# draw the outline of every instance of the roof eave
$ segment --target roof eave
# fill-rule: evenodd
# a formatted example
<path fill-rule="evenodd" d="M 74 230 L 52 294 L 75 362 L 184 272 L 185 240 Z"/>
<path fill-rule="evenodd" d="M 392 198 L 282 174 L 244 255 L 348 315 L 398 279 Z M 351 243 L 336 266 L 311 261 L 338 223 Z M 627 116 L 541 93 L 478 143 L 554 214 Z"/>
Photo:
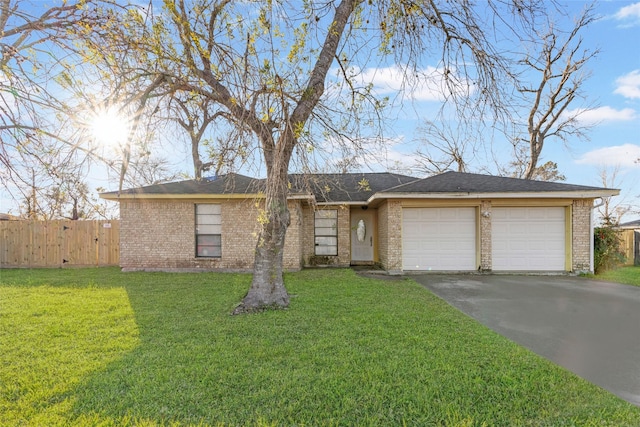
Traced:
<path fill-rule="evenodd" d="M 316 205 L 321 206 L 333 206 L 337 205 L 354 206 L 365 206 L 369 203 L 366 201 L 326 201 L 322 202 L 317 202 Z"/>
<path fill-rule="evenodd" d="M 367 203 L 383 199 L 503 199 L 542 198 L 556 199 L 560 198 L 591 199 L 615 196 L 620 194 L 620 190 L 614 190 L 604 189 L 602 190 L 568 191 L 548 192 L 499 192 L 483 193 L 461 192 L 423 193 L 404 193 L 400 192 L 394 193 L 375 193 L 368 199 Z"/>
<path fill-rule="evenodd" d="M 114 193 L 103 193 L 98 196 L 103 199 L 115 201 L 140 199 L 149 200 L 157 199 L 161 200 L 182 199 L 261 199 L 265 197 L 265 193 L 234 193 L 224 194 L 196 193 L 192 194 L 188 193 L 182 193 L 176 194 L 172 193 L 154 194 L 137 193 L 133 194 L 129 193 L 124 193 L 120 194 Z M 302 200 L 313 199 L 313 195 L 305 194 L 292 194 L 286 198 L 290 200 Z"/>
<path fill-rule="evenodd" d="M 116 201 L 123 200 L 143 199 L 147 200 L 158 199 L 164 200 L 171 199 L 236 199 L 259 198 L 264 198 L 264 193 L 247 193 L 240 194 L 236 193 L 226 194 L 197 193 L 193 194 L 186 193 L 174 194 L 170 193 L 160 194 L 153 194 L 137 193 L 133 194 L 129 193 L 103 193 L 98 196 L 103 199 Z"/>

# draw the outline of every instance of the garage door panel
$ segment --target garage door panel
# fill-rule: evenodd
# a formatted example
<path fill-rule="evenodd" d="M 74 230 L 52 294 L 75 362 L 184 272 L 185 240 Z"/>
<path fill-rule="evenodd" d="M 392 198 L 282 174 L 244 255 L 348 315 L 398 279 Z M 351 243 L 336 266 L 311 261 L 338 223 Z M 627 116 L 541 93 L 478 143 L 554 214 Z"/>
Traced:
<path fill-rule="evenodd" d="M 565 210 L 561 207 L 520 207 L 518 208 L 494 208 L 492 212 L 492 265 L 494 271 L 565 271 Z"/>
<path fill-rule="evenodd" d="M 403 231 L 402 235 L 403 251 L 403 270 L 449 270 L 462 271 L 475 270 L 476 256 L 476 220 L 475 208 L 403 208 Z"/>

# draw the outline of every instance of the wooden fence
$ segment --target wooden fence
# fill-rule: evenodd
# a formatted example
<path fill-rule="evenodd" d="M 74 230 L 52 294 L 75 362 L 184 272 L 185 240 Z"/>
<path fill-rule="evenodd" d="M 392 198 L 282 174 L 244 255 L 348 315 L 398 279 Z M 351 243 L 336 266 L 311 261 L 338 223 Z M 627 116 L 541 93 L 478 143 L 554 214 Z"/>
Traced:
<path fill-rule="evenodd" d="M 640 265 L 640 232 L 632 230 L 620 230 L 621 251 L 625 254 L 626 260 L 625 265 Z"/>
<path fill-rule="evenodd" d="M 0 221 L 0 268 L 58 267 L 85 266 L 110 266 L 119 264 L 119 221 L 115 220 L 107 221 L 62 220 L 44 221 L 21 220 L 19 221 Z"/>

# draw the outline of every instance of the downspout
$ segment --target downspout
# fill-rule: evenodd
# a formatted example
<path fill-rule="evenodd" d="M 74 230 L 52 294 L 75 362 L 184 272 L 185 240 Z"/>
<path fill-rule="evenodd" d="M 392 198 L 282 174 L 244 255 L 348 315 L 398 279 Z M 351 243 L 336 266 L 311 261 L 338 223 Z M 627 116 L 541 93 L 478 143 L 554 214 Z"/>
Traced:
<path fill-rule="evenodd" d="M 600 202 L 598 204 L 594 204 L 591 209 L 590 222 L 590 273 L 594 275 L 594 237 L 595 239 L 594 232 L 594 209 L 598 208 L 604 204 L 604 199 L 601 197 L 599 197 Z M 596 200 L 598 199 L 594 199 L 594 201 Z"/>

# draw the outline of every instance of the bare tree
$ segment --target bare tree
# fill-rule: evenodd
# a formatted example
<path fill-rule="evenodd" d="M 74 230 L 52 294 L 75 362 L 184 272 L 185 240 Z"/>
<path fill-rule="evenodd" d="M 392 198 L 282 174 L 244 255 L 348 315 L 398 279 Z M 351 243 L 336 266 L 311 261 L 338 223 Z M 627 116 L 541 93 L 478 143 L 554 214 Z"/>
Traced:
<path fill-rule="evenodd" d="M 501 175 L 517 178 L 523 178 L 529 166 L 528 150 L 522 146 L 515 147 L 514 158 L 508 165 L 497 165 Z M 559 171 L 557 163 L 552 161 L 547 161 L 546 163 L 535 167 L 529 179 L 545 181 L 565 181 L 566 177 Z"/>
<path fill-rule="evenodd" d="M 597 209 L 603 226 L 614 226 L 619 225 L 624 215 L 630 212 L 632 208 L 629 204 L 625 203 L 625 199 L 614 201 L 613 197 L 604 197 L 601 204 Z M 601 184 L 606 188 L 615 188 L 621 185 L 621 181 L 619 175 L 620 169 L 618 166 L 610 168 L 603 166 L 599 168 L 599 176 Z"/>
<path fill-rule="evenodd" d="M 500 87 L 508 70 L 507 61 L 496 51 L 485 30 L 498 21 L 511 30 L 530 26 L 541 5 L 536 2 L 490 2 L 477 10 L 471 2 L 428 2 L 421 5 L 402 0 L 371 2 L 344 0 L 333 2 L 266 2 L 249 6 L 244 1 L 165 1 L 165 12 L 155 14 L 149 8 L 141 14 L 119 18 L 129 20 L 126 26 L 116 21 L 96 46 L 108 61 L 110 52 L 120 49 L 134 55 L 145 65 L 127 70 L 127 79 L 162 80 L 155 92 L 174 97 L 178 94 L 196 94 L 206 99 L 212 111 L 224 114 L 242 140 L 241 147 L 259 147 L 267 176 L 260 234 L 258 238 L 252 285 L 236 312 L 287 306 L 290 300 L 283 281 L 283 258 L 285 235 L 291 218 L 287 209 L 288 175 L 291 162 L 323 148 L 321 134 L 346 144 L 374 138 L 384 102 L 377 99 L 371 85 L 360 80 L 367 65 L 390 59 L 401 65 L 407 86 L 419 79 L 421 64 L 434 49 L 438 51 L 448 100 L 454 102 L 463 93 L 473 91 L 481 95 L 487 108 L 498 108 L 502 103 Z M 186 127 L 197 130 L 205 121 Z"/>
<path fill-rule="evenodd" d="M 425 120 L 422 126 L 418 128 L 420 148 L 416 152 L 416 165 L 419 170 L 429 175 L 438 174 L 450 170 L 455 170 L 459 172 L 470 172 L 469 168 L 482 141 L 478 138 L 476 133 L 468 131 L 469 122 L 456 122 L 454 127 L 450 121 L 435 122 L 430 120 Z"/>
<path fill-rule="evenodd" d="M 82 216 L 81 205 L 92 206 L 85 178 L 91 163 L 101 157 L 84 143 L 88 134 L 74 125 L 78 110 L 74 104 L 75 90 L 85 69 L 90 68 L 77 48 L 78 37 L 102 26 L 106 21 L 106 10 L 102 7 L 112 4 L 107 0 L 66 1 L 54 7 L 27 0 L 0 0 L 0 166 L 0 182 L 17 202 L 23 201 L 24 215 L 41 218 Z M 66 213 L 63 207 L 69 203 L 75 206 L 75 210 Z M 93 215 L 96 210 L 86 207 L 85 215 Z"/>
<path fill-rule="evenodd" d="M 519 85 L 518 89 L 528 110 L 526 125 L 528 138 L 515 144 L 524 143 L 528 150 L 528 161 L 522 177 L 526 179 L 533 179 L 544 144 L 548 139 L 557 138 L 565 142 L 570 137 L 585 137 L 590 126 L 580 122 L 580 114 L 593 107 L 575 109 L 571 114 L 567 108 L 582 96 L 584 83 L 590 74 L 586 70 L 587 63 L 597 55 L 600 51 L 584 49 L 582 45 L 583 40 L 581 34 L 596 18 L 594 14 L 594 5 L 590 4 L 575 21 L 573 28 L 566 36 L 551 22 L 547 30 L 539 35 L 542 45 L 541 49 L 521 60 L 525 75 L 532 71 L 539 75 L 539 83 Z"/>
<path fill-rule="evenodd" d="M 201 180 L 204 172 L 212 170 L 216 176 L 234 170 L 237 162 L 245 162 L 249 156 L 250 149 L 242 142 L 248 140 L 240 134 L 246 130 L 236 124 L 233 117 L 223 110 L 213 111 L 214 106 L 209 98 L 198 94 L 175 92 L 169 98 L 168 105 L 169 119 L 177 122 L 183 131 L 187 133 L 193 166 L 195 179 Z"/>
<path fill-rule="evenodd" d="M 594 106 L 568 109 L 584 96 L 582 89 L 589 75 L 585 65 L 600 52 L 582 48 L 582 34 L 591 23 L 595 21 L 594 6 L 590 5 L 584 9 L 569 32 L 565 32 L 556 23 L 549 21 L 542 31 L 536 31 L 529 43 L 532 51 L 512 66 L 514 73 L 508 83 L 515 85 L 517 92 L 502 104 L 509 109 L 500 109 L 490 122 L 485 123 L 477 114 L 483 98 L 475 99 L 476 92 L 470 93 L 468 99 L 456 109 L 458 127 L 452 129 L 448 120 L 426 121 L 426 126 L 419 130 L 423 148 L 418 151 L 418 168 L 428 173 L 439 173 L 448 169 L 467 170 L 473 163 L 478 168 L 490 169 L 489 165 L 494 162 L 499 174 L 528 179 L 563 180 L 563 175 L 557 171 L 557 164 L 551 161 L 541 166 L 538 165 L 545 142 L 554 138 L 567 142 L 570 137 L 585 137 L 591 125 L 580 122 L 580 115 Z M 506 165 L 500 156 L 492 153 L 503 149 L 493 146 L 493 136 L 496 129 L 512 144 L 514 159 Z"/>

